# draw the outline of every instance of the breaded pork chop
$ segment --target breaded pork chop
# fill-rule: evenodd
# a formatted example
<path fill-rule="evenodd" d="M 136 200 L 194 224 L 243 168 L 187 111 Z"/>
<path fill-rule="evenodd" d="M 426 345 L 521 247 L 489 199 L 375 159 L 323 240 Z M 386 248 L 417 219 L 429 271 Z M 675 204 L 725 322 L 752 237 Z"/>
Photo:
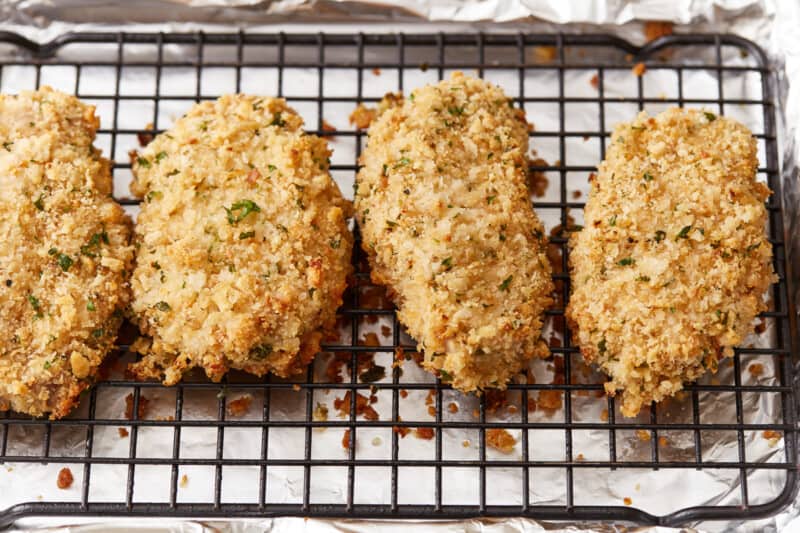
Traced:
<path fill-rule="evenodd" d="M 259 375 L 271 372 L 283 377 L 302 371 L 317 352 L 324 332 L 333 326 L 351 268 L 350 259 L 353 240 L 346 221 L 351 209 L 329 174 L 329 150 L 324 139 L 302 132 L 303 121 L 283 100 L 241 95 L 229 95 L 196 105 L 168 131 L 156 137 L 132 163 L 136 177 L 131 189 L 144 199 L 136 228 L 137 265 L 133 275 L 133 318 L 144 335 L 133 347 L 144 356 L 130 368 L 136 376 L 176 383 L 189 367 L 202 367 L 210 378 L 218 381 L 231 367 Z"/>
<path fill-rule="evenodd" d="M 0 96 L 0 266 L 0 332 L 0 410 L 10 409 L 36 416 L 47 414 L 53 419 L 65 416 L 76 405 L 80 393 L 90 386 L 100 364 L 113 347 L 122 316 L 131 296 L 128 277 L 132 269 L 131 223 L 123 210 L 110 196 L 113 189 L 109 163 L 92 144 L 99 122 L 93 107 L 85 105 L 76 98 L 45 87 L 37 91 Z"/>
<path fill-rule="evenodd" d="M 670 397 L 708 370 L 716 371 L 719 358 L 726 357 L 754 330 L 754 317 L 766 308 L 763 294 L 776 279 L 771 266 L 772 252 L 765 230 L 767 215 L 764 203 L 771 191 L 755 179 L 757 170 L 756 141 L 744 125 L 712 113 L 674 108 L 652 118 L 642 113 L 633 122 L 617 125 L 597 177 L 593 180 L 584 215 L 584 229 L 572 236 L 570 257 L 572 293 L 567 312 L 586 360 L 596 362 L 612 379 L 605 386 L 609 395 L 622 390 L 622 413 L 634 417 L 644 405 Z"/>
<path fill-rule="evenodd" d="M 424 353 L 424 366 L 464 392 L 493 387 L 502 388 L 534 356 L 547 356 L 548 350 L 541 338 L 543 311 L 550 305 L 553 288 L 542 225 L 533 211 L 527 186 L 528 131 L 523 111 L 513 108 L 501 88 L 456 72 L 449 80 L 415 90 L 402 103 L 382 113 L 369 129 L 369 140 L 360 161 L 363 166 L 357 177 L 356 213 L 374 282 L 389 286 L 401 320 Z"/>

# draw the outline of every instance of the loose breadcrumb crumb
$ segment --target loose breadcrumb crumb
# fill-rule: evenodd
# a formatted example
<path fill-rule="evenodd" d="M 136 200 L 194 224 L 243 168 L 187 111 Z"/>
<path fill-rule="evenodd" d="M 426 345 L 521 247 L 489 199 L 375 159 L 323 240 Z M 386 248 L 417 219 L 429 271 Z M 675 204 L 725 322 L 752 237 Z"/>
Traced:
<path fill-rule="evenodd" d="M 351 431 L 350 429 L 346 429 L 343 434 L 343 436 L 341 442 L 342 447 L 346 450 L 350 450 L 350 439 Z"/>
<path fill-rule="evenodd" d="M 650 42 L 663 36 L 672 35 L 674 26 L 672 22 L 664 21 L 647 21 L 644 25 L 644 32 L 646 41 Z"/>
<path fill-rule="evenodd" d="M 232 417 L 240 417 L 244 415 L 249 411 L 253 398 L 251 395 L 247 394 L 233 400 L 227 403 L 227 414 Z"/>
<path fill-rule="evenodd" d="M 184 488 L 188 486 L 188 483 L 189 479 L 187 474 L 183 474 L 180 479 L 180 480 L 179 484 L 181 488 Z"/>
<path fill-rule="evenodd" d="M 454 414 L 458 412 L 459 410 L 458 404 L 454 402 L 450 402 L 448 405 L 448 410 L 449 412 Z"/>
<path fill-rule="evenodd" d="M 782 438 L 782 434 L 780 432 L 773 430 L 765 430 L 762 434 L 763 438 L 767 440 L 770 447 L 775 447 Z"/>
<path fill-rule="evenodd" d="M 636 430 L 636 435 L 639 440 L 643 442 L 648 442 L 650 441 L 652 437 L 651 433 L 647 430 L 639 429 L 640 430 Z"/>
<path fill-rule="evenodd" d="M 538 396 L 538 400 L 537 404 L 540 408 L 551 411 L 561 409 L 562 405 L 563 392 L 556 390 L 540 390 Z"/>
<path fill-rule="evenodd" d="M 142 420 L 146 418 L 149 403 L 149 399 L 140 393 L 139 398 L 137 412 L 137 419 Z M 133 419 L 134 396 L 133 393 L 129 393 L 125 399 L 126 406 L 125 411 L 125 418 L 129 420 Z"/>
<path fill-rule="evenodd" d="M 419 439 L 430 440 L 434 438 L 435 432 L 433 428 L 427 427 L 419 427 L 414 430 L 414 436 Z"/>
<path fill-rule="evenodd" d="M 753 363 L 749 365 L 748 370 L 751 375 L 756 378 L 762 376 L 764 372 L 764 368 L 763 364 L 759 363 Z"/>
<path fill-rule="evenodd" d="M 632 505 L 632 500 L 630 497 L 626 497 L 623 499 L 624 505 L 628 506 Z"/>
<path fill-rule="evenodd" d="M 646 71 L 646 66 L 644 63 L 640 62 L 635 64 L 632 68 L 632 73 L 636 76 L 641 77 Z"/>
<path fill-rule="evenodd" d="M 73 483 L 74 479 L 73 475 L 70 468 L 65 467 L 59 470 L 57 481 L 57 487 L 60 489 L 65 490 L 71 487 Z"/>
<path fill-rule="evenodd" d="M 377 412 L 370 404 L 370 398 L 357 392 L 356 393 L 356 416 L 362 416 L 367 420 L 374 421 L 379 419 L 379 416 Z M 343 398 L 334 398 L 334 408 L 338 410 L 341 416 L 349 416 L 351 411 L 351 391 L 347 391 Z"/>
<path fill-rule="evenodd" d="M 516 444 L 516 439 L 507 430 L 500 428 L 494 428 L 486 430 L 486 444 L 490 447 L 506 454 L 512 453 L 513 449 Z"/>
<path fill-rule="evenodd" d="M 129 436 L 129 432 L 127 428 L 121 427 L 118 428 L 118 433 L 120 438 L 125 438 Z"/>
<path fill-rule="evenodd" d="M 313 420 L 318 421 L 328 421 L 328 416 L 329 411 L 327 405 L 327 404 L 318 402 L 313 413 Z"/>

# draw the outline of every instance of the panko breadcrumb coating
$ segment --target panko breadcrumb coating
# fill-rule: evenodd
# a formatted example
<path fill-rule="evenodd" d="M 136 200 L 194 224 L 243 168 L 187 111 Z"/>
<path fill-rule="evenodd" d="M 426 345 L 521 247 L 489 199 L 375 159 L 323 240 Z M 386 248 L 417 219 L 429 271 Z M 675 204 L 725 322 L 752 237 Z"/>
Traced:
<path fill-rule="evenodd" d="M 775 278 L 771 267 L 772 250 L 765 234 L 767 215 L 764 203 L 771 191 L 755 179 L 757 170 L 756 141 L 744 125 L 712 113 L 674 108 L 652 118 L 642 112 L 634 122 L 621 124 L 614 130 L 606 156 L 592 185 L 584 216 L 584 229 L 570 237 L 572 293 L 566 316 L 577 329 L 577 339 L 586 360 L 596 362 L 612 378 L 605 386 L 609 395 L 622 390 L 622 414 L 634 417 L 644 405 L 670 397 L 708 370 L 715 372 L 720 358 L 729 356 L 754 328 L 754 317 L 767 308 L 763 295 Z"/>
<path fill-rule="evenodd" d="M 93 106 L 84 105 L 76 98 L 43 86 L 39 91 L 0 96 L 0 233 L 0 289 L 3 303 L 0 307 L 0 329 L 3 333 L 0 351 L 0 410 L 10 409 L 35 416 L 49 415 L 54 419 L 66 416 L 77 403 L 81 392 L 91 385 L 99 366 L 114 345 L 123 310 L 130 301 L 129 273 L 132 269 L 131 222 L 122 209 L 111 197 L 112 187 L 110 164 L 92 144 L 99 125 Z"/>
<path fill-rule="evenodd" d="M 352 237 L 346 221 L 351 209 L 329 174 L 329 150 L 324 140 L 302 132 L 303 120 L 282 100 L 243 95 L 229 95 L 196 105 L 169 130 L 155 138 L 132 162 L 136 177 L 131 191 L 144 198 L 136 229 L 137 263 L 133 278 L 133 318 L 144 335 L 133 346 L 144 357 L 130 367 L 136 377 L 163 379 L 165 384 L 174 384 L 190 367 L 202 367 L 210 378 L 218 381 L 231 367 L 259 375 L 271 372 L 284 377 L 303 370 L 318 350 L 324 332 L 333 326 L 351 264 Z"/>
<path fill-rule="evenodd" d="M 362 245 L 369 258 L 373 282 L 389 286 L 398 309 L 398 316 L 424 352 L 423 365 L 462 391 L 504 386 L 534 356 L 547 356 L 548 349 L 540 337 L 543 311 L 550 305 L 553 288 L 542 226 L 532 208 L 527 183 L 528 130 L 523 111 L 513 107 L 501 88 L 455 73 L 451 79 L 413 91 L 408 98 L 382 113 L 370 127 L 368 143 L 360 161 L 363 166 L 357 177 L 356 215 L 363 237 Z"/>

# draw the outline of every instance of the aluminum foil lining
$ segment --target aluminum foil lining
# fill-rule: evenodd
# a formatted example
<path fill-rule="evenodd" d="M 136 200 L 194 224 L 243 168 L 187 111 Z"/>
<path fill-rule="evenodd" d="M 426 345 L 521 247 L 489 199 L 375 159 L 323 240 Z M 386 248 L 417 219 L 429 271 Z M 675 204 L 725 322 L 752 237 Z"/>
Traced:
<path fill-rule="evenodd" d="M 150 0 L 145 2 L 68 0 L 57 2 L 32 0 L 0 2 L 0 17 L 4 28 L 43 43 L 66 31 L 118 30 L 125 31 L 233 31 L 241 27 L 254 31 L 343 31 L 461 31 L 478 28 L 488 31 L 610 31 L 637 43 L 644 41 L 641 20 L 667 20 L 692 26 L 676 27 L 679 32 L 730 31 L 752 39 L 769 51 L 779 80 L 779 121 L 784 191 L 788 229 L 798 227 L 798 201 L 800 197 L 796 166 L 800 148 L 796 126 L 800 121 L 800 6 L 753 0 L 704 0 L 632 2 L 595 0 L 580 3 L 534 0 L 370 2 L 325 0 L 313 1 L 272 1 Z M 301 528 L 311 531 L 361 531 L 377 525 L 388 531 L 407 529 L 408 522 L 335 521 L 282 518 L 259 521 L 172 522 L 143 520 L 103 523 L 102 519 L 31 518 L 22 520 L 17 526 L 35 528 L 44 527 L 62 531 L 98 531 L 160 528 L 169 531 L 295 531 Z M 594 524 L 557 525 L 522 519 L 416 523 L 426 529 L 445 531 L 580 531 L 619 530 L 614 526 Z M 53 485 L 54 472 L 36 471 L 30 467 L 17 467 L 11 472 L 1 472 L 0 483 L 15 490 L 0 493 L 0 506 L 46 496 L 40 487 Z M 772 518 L 742 524 L 721 522 L 693 524 L 698 530 L 719 531 L 737 528 L 751 532 L 800 528 L 800 504 L 796 504 Z M 701 484 L 709 490 L 709 499 L 717 502 L 736 501 L 731 487 L 736 481 L 706 470 L 691 479 L 692 485 Z M 677 477 L 650 495 L 637 495 L 637 506 L 648 507 L 644 499 L 651 498 L 651 509 L 658 510 L 659 500 L 679 499 L 686 480 Z M 626 471 L 627 479 L 615 478 L 613 483 L 598 483 L 597 501 L 618 500 L 617 486 L 638 484 L 648 473 Z M 735 436 L 709 443 L 708 453 L 724 457 L 736 448 Z M 753 440 L 755 457 L 766 460 L 783 452 L 782 445 L 772 446 Z M 703 408 L 715 417 L 730 417 L 731 402 L 708 400 Z M 247 439 L 227 439 L 228 454 L 249 454 Z M 210 444 L 202 435 L 186 444 L 188 452 L 202 454 Z M 587 439 L 586 455 L 607 453 L 607 443 Z M 761 483 L 750 483 L 752 493 L 773 489 L 775 480 L 765 476 Z M 753 407 L 754 416 L 769 416 L 777 406 L 769 402 Z M 203 472 L 194 472 L 189 486 L 210 487 L 210 478 L 203 480 Z M 288 437 L 275 443 L 288 455 L 298 443 Z M 124 411 L 123 395 L 104 404 L 109 410 Z M 216 408 L 216 400 L 195 406 L 198 416 Z M 13 91 L 14 77 L 4 76 L 3 91 Z M 287 477 L 286 493 L 289 498 L 296 489 Z M 60 445 L 79 448 L 82 443 L 65 440 Z M 115 453 L 115 444 L 111 434 L 106 452 Z M 158 453 L 158 437 L 152 438 L 153 453 Z M 563 450 L 563 443 L 553 442 L 546 446 Z M 339 183 L 344 191 L 350 191 L 351 182 Z M 110 475 L 109 483 L 125 482 Z M 643 528 L 649 531 L 667 531 L 667 528 Z M 770 331 L 766 331 L 762 342 L 769 342 Z M 291 416 L 291 401 L 283 414 Z M 346 117 L 325 117 L 334 122 Z M 314 441 L 325 444 L 325 435 Z M 152 408 L 159 409 L 157 396 Z M 164 397 L 165 410 L 171 399 Z M 58 78 L 47 81 L 58 86 Z M 339 436 L 328 436 L 338 444 Z M 70 80 L 61 80 L 68 88 Z"/>

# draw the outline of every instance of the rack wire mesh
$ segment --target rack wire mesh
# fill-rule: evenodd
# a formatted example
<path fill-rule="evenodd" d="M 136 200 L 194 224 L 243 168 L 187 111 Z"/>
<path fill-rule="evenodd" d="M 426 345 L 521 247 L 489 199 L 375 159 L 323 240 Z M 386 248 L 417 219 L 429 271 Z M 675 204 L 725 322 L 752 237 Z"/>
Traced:
<path fill-rule="evenodd" d="M 340 183 L 351 184 L 366 132 L 341 122 L 331 129 L 327 117 L 379 100 L 385 91 L 403 91 L 461 68 L 488 78 L 503 77 L 506 90 L 536 125 L 530 136 L 543 159 L 535 159 L 530 170 L 543 173 L 551 182 L 534 206 L 552 229 L 559 306 L 549 312 L 553 360 L 542 363 L 554 379 L 510 385 L 508 397 L 465 398 L 408 362 L 392 367 L 397 353 L 414 354 L 414 344 L 401 329 L 391 307 L 372 285 L 360 250 L 353 254 L 357 272 L 342 309 L 340 338 L 331 340 L 303 379 L 293 381 L 232 375 L 219 385 L 195 376 L 174 387 L 129 381 L 112 365 L 108 378 L 97 384 L 74 415 L 58 422 L 7 414 L 1 420 L 0 459 L 8 469 L 43 467 L 42 482 L 54 485 L 55 470 L 66 464 L 73 468 L 78 483 L 70 498 L 53 489 L 38 501 L 17 502 L 0 513 L 0 525 L 28 515 L 76 515 L 244 517 L 287 515 L 382 518 L 450 518 L 516 516 L 563 520 L 606 519 L 671 525 L 706 519 L 745 519 L 772 515 L 793 499 L 797 487 L 793 366 L 795 329 L 786 260 L 776 136 L 773 82 L 765 55 L 752 42 L 730 35 L 672 35 L 641 48 L 607 35 L 453 34 L 375 35 L 75 33 L 40 46 L 12 33 L 0 33 L 0 81 L 5 92 L 54 82 L 97 106 L 103 119 L 97 143 L 115 158 L 115 197 L 132 210 L 138 202 L 126 192 L 131 170 L 125 153 L 139 141 L 168 126 L 170 113 L 230 90 L 282 95 L 306 116 L 310 131 L 338 139 L 331 170 Z M 772 336 L 768 347 L 739 349 L 726 376 L 687 385 L 679 416 L 655 404 L 638 419 L 621 418 L 614 399 L 603 396 L 601 381 L 588 378 L 563 323 L 563 307 L 569 295 L 564 229 L 579 221 L 584 202 L 576 191 L 604 154 L 610 126 L 638 111 L 670 105 L 705 106 L 733 116 L 744 108 L 757 110 L 762 176 L 775 193 L 767 204 L 778 282 L 772 289 L 770 310 L 762 316 Z M 587 488 L 629 469 L 651 475 L 670 470 L 728 472 L 727 482 L 738 491 L 735 497 L 708 502 L 683 502 L 663 513 L 647 512 L 629 500 L 601 501 L 587 498 Z M 632 77 L 629 94 L 606 95 L 606 78 L 628 72 L 636 61 L 645 63 L 648 74 Z M 715 395 L 733 405 L 731 421 L 705 421 L 701 404 Z M 385 501 L 364 503 L 358 488 L 365 475 L 385 479 Z M 487 441 L 497 429 L 515 434 L 518 455 L 499 456 Z M 312 478 L 322 472 L 339 480 L 340 493 L 319 502 Z M 749 459 L 750 445 L 761 436 L 783 445 L 768 461 Z M 783 473 L 771 495 L 752 495 L 748 485 L 762 473 Z M 735 446 L 728 456 L 708 459 L 708 444 L 723 434 L 734 435 Z M 182 496 L 191 469 L 207 469 L 209 485 L 190 497 Z M 602 456 L 583 457 L 581 449 L 586 433 L 607 435 Z M 274 443 L 290 432 L 304 444 L 290 456 L 273 453 Z M 249 471 L 251 485 L 235 477 L 247 497 L 229 500 L 225 480 Z M 758 408 L 764 396 L 776 400 L 767 421 L 754 422 L 747 409 Z M 208 438 L 210 455 L 194 454 L 182 442 L 193 434 Z M 386 373 L 369 379 L 357 370 L 374 354 Z M 117 495 L 95 491 L 102 477 L 116 475 L 122 480 Z M 225 450 L 241 439 L 253 442 L 253 455 L 234 458 Z M 470 503 L 452 502 L 453 483 L 460 480 L 475 497 Z M 254 405 L 243 418 L 231 409 L 235 394 L 245 394 Z M 378 399 L 380 416 L 364 416 L 358 394 Z M 754 85 L 758 97 L 740 97 L 727 85 L 730 80 Z M 710 88 L 686 85 L 688 72 L 707 71 Z M 344 418 L 324 417 L 323 400 L 337 399 Z M 747 372 L 759 360 L 775 375 L 762 382 Z M 416 404 L 429 403 L 428 416 L 407 415 L 405 398 Z M 353 85 L 328 82 L 334 69 L 353 73 Z M 537 442 L 545 432 L 562 444 L 543 453 Z M 588 160 L 576 156 L 575 143 L 597 148 Z M 414 484 L 421 499 L 406 502 L 403 484 Z M 149 468 L 166 474 L 159 486 L 145 480 Z M 336 359 L 345 367 L 341 382 L 327 371 Z M 577 116 L 591 116 L 596 128 L 574 127 Z M 127 391 L 129 420 L 120 411 L 118 398 Z M 383 454 L 370 452 L 370 440 L 383 443 Z M 274 493 L 294 485 L 294 499 Z M 666 443 L 684 438 L 684 446 L 675 451 Z M 137 122 L 130 122 L 124 110 L 134 109 Z M 118 433 L 118 443 L 109 449 L 109 435 Z M 538 83 L 535 74 L 547 74 L 549 83 Z M 470 471 L 469 477 L 450 476 L 453 471 Z M 202 401 L 212 409 L 193 409 Z M 577 79 L 584 90 L 572 92 Z"/>

